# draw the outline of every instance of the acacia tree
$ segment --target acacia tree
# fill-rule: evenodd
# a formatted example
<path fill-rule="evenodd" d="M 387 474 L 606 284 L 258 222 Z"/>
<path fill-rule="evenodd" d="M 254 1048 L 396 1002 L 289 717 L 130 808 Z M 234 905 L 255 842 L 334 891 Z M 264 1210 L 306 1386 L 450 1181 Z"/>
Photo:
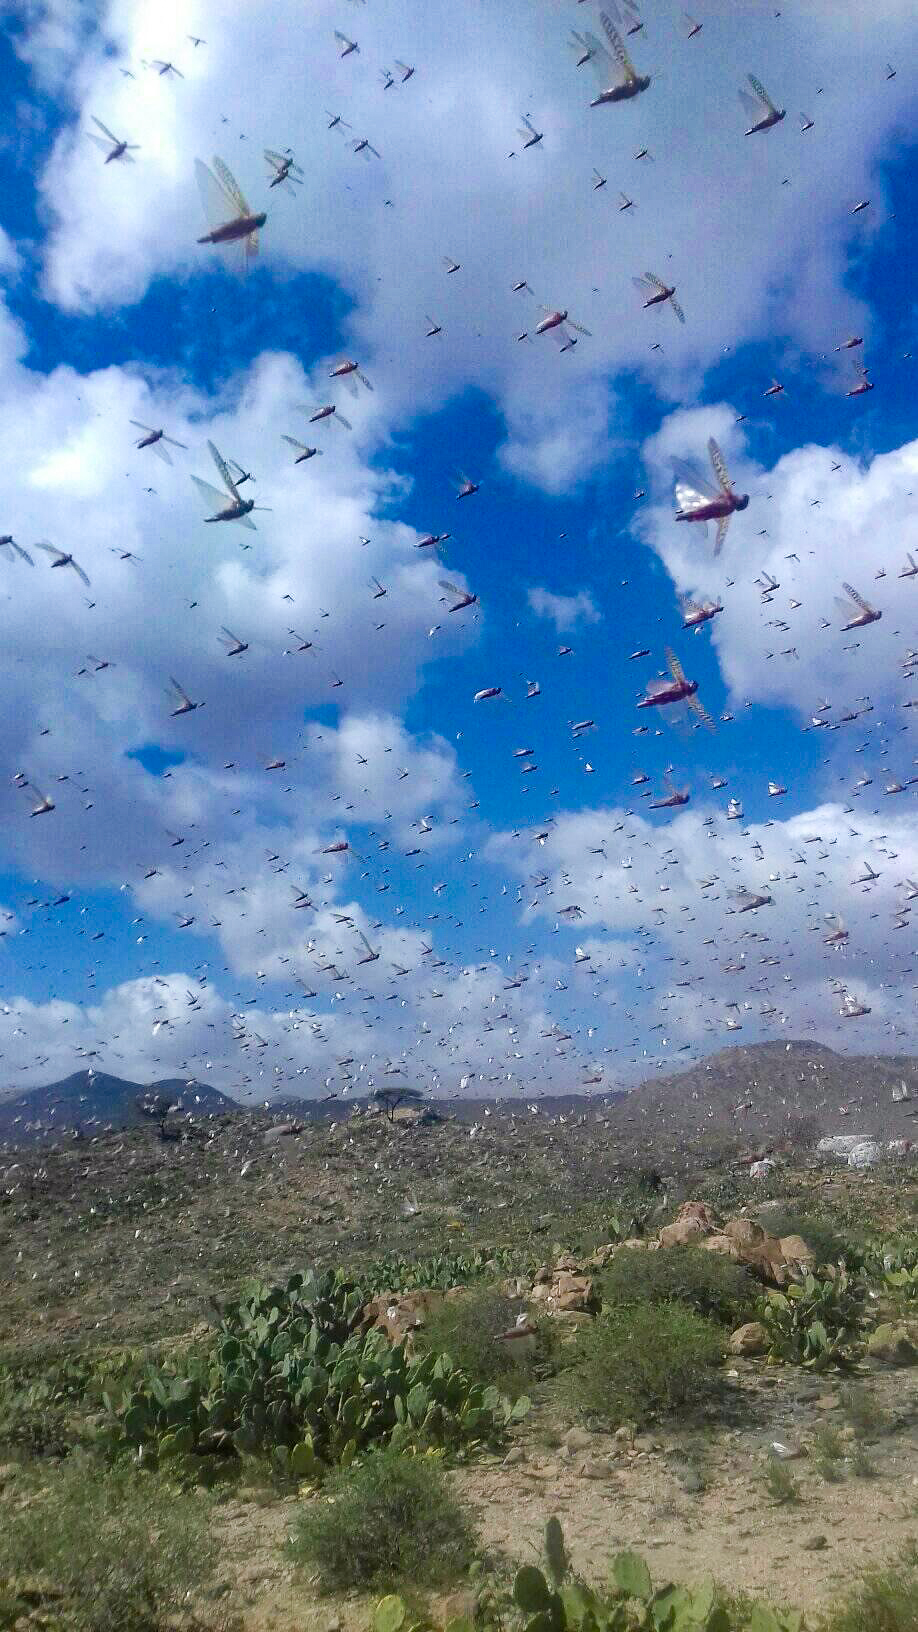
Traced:
<path fill-rule="evenodd" d="M 420 1090 L 407 1086 L 382 1087 L 374 1091 L 373 1097 L 377 1104 L 384 1108 L 389 1122 L 393 1124 L 396 1110 L 402 1105 L 417 1106 L 423 1103 L 424 1095 Z"/>

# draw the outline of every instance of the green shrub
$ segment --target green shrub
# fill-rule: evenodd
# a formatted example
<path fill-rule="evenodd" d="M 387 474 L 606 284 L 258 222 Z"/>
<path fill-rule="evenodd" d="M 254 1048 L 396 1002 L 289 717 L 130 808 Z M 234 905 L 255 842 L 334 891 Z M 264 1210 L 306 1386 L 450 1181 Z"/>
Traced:
<path fill-rule="evenodd" d="M 621 1249 L 610 1261 L 601 1279 L 601 1291 L 607 1304 L 622 1306 L 644 1301 L 658 1304 L 672 1301 L 687 1306 L 697 1314 L 733 1327 L 750 1317 L 756 1302 L 758 1290 L 746 1271 L 730 1259 L 690 1246 L 676 1246 L 652 1252 L 636 1249 Z"/>
<path fill-rule="evenodd" d="M 763 1478 L 766 1491 L 772 1501 L 777 1505 L 789 1505 L 799 1503 L 801 1496 L 800 1487 L 789 1466 L 781 1460 L 770 1458 L 766 1465 Z"/>
<path fill-rule="evenodd" d="M 791 1235 L 800 1235 L 814 1253 L 818 1265 L 835 1264 L 844 1259 L 850 1245 L 848 1237 L 826 1214 L 813 1213 L 788 1207 L 769 1209 L 761 1222 L 771 1236 L 779 1238 Z"/>
<path fill-rule="evenodd" d="M 150 1448 L 182 1476 L 210 1476 L 218 1459 L 267 1452 L 279 1474 L 309 1479 L 379 1443 L 435 1445 L 451 1448 L 498 1439 L 509 1420 L 519 1420 L 530 1408 L 524 1397 L 513 1406 L 499 1390 L 470 1379 L 447 1356 L 430 1353 L 410 1359 L 403 1344 L 392 1345 L 380 1330 L 362 1331 L 363 1294 L 348 1281 L 329 1272 L 319 1276 L 293 1275 L 285 1287 L 256 1286 L 224 1309 L 213 1349 L 184 1356 L 172 1369 L 154 1368 L 117 1404 L 106 1394 L 117 1441 Z"/>
<path fill-rule="evenodd" d="M 518 1342 L 503 1343 L 495 1340 L 499 1334 L 513 1328 L 521 1304 L 494 1289 L 471 1292 L 446 1301 L 429 1315 L 416 1340 L 417 1347 L 425 1352 L 446 1353 L 469 1376 L 497 1386 L 509 1395 L 519 1394 L 538 1376 L 550 1369 L 557 1346 L 557 1332 L 547 1319 L 539 1323 L 537 1335 L 528 1351 L 522 1352 Z"/>
<path fill-rule="evenodd" d="M 918 1554 L 910 1551 L 900 1565 L 868 1573 L 857 1587 L 829 1612 L 825 1619 L 825 1632 L 918 1632 Z"/>
<path fill-rule="evenodd" d="M 571 1366 L 562 1373 L 559 1386 L 571 1405 L 590 1418 L 614 1427 L 625 1421 L 640 1423 L 696 1403 L 710 1385 L 712 1368 L 723 1356 L 723 1334 L 710 1322 L 677 1304 L 639 1304 L 602 1313 L 581 1335 Z"/>
<path fill-rule="evenodd" d="M 23 1478 L 28 1504 L 6 1504 L 0 1534 L 0 1575 L 7 1601 L 0 1600 L 0 1621 L 9 1626 L 39 1600 L 40 1607 L 73 1632 L 156 1632 L 174 1626 L 176 1614 L 188 1615 L 187 1594 L 206 1586 L 214 1571 L 216 1548 L 208 1520 L 210 1500 L 201 1493 L 188 1497 L 162 1485 L 154 1475 L 140 1474 L 126 1467 L 103 1467 L 78 1451 L 53 1470 L 53 1477 L 42 1488 Z"/>
<path fill-rule="evenodd" d="M 865 1293 L 865 1288 L 840 1269 L 834 1278 L 821 1279 L 810 1273 L 803 1274 L 789 1284 L 783 1292 L 769 1291 L 761 1303 L 760 1313 L 770 1337 L 769 1358 L 800 1364 L 817 1371 L 829 1368 L 848 1369 L 856 1360 Z"/>
<path fill-rule="evenodd" d="M 851 1382 L 844 1387 L 841 1394 L 842 1407 L 847 1423 L 853 1427 L 858 1438 L 872 1438 L 888 1432 L 893 1424 L 889 1413 L 876 1398 L 867 1385 L 860 1382 Z"/>
<path fill-rule="evenodd" d="M 295 1559 L 316 1572 L 323 1590 L 387 1585 L 403 1581 L 430 1587 L 454 1578 L 470 1566 L 475 1540 L 468 1517 L 452 1495 L 441 1467 L 432 1458 L 406 1456 L 388 1449 L 372 1453 L 363 1463 L 334 1473 L 325 1484 L 322 1497 L 304 1507 L 289 1547 Z"/>

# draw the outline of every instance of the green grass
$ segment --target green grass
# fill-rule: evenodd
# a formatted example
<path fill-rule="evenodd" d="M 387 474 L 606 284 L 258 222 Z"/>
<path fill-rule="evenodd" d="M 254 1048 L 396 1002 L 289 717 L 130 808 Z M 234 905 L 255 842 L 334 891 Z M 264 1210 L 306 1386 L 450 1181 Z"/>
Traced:
<path fill-rule="evenodd" d="M 600 1280 L 600 1291 L 608 1305 L 632 1305 L 639 1302 L 663 1303 L 677 1302 L 701 1316 L 734 1327 L 753 1316 L 759 1290 L 746 1271 L 730 1259 L 690 1246 L 676 1246 L 652 1252 L 638 1249 L 622 1249 L 612 1258 Z"/>
<path fill-rule="evenodd" d="M 375 1452 L 361 1464 L 335 1473 L 323 1485 L 322 1496 L 304 1508 L 289 1547 L 295 1560 L 315 1573 L 323 1590 L 411 1585 L 434 1586 L 462 1577 L 473 1559 L 474 1535 L 468 1518 L 453 1496 L 441 1466 L 431 1458 L 407 1456 L 388 1450 Z"/>
<path fill-rule="evenodd" d="M 641 1423 L 697 1406 L 717 1384 L 715 1367 L 723 1354 L 723 1334 L 713 1323 L 676 1304 L 639 1304 L 601 1314 L 581 1335 L 568 1367 L 559 1376 L 559 1392 L 579 1414 L 613 1428 L 625 1422 Z"/>
<path fill-rule="evenodd" d="M 801 1487 L 788 1466 L 780 1460 L 769 1459 L 764 1472 L 764 1483 L 767 1494 L 773 1503 L 780 1506 L 797 1504 L 801 1499 Z"/>
<path fill-rule="evenodd" d="M 207 1586 L 215 1568 L 216 1550 L 208 1520 L 210 1501 L 200 1494 L 185 1496 L 149 1475 L 127 1467 L 108 1467 L 79 1452 L 57 1466 L 46 1465 L 42 1482 L 25 1473 L 15 1482 L 16 1500 L 5 1505 L 0 1534 L 0 1575 L 5 1599 L 0 1597 L 0 1625 L 11 1625 L 35 1603 L 74 1632 L 164 1632 L 182 1621 L 193 1623 L 188 1594 Z"/>
<path fill-rule="evenodd" d="M 918 1632 L 918 1553 L 911 1551 L 899 1565 L 866 1574 L 861 1583 L 830 1611 L 826 1618 L 825 1632 Z"/>

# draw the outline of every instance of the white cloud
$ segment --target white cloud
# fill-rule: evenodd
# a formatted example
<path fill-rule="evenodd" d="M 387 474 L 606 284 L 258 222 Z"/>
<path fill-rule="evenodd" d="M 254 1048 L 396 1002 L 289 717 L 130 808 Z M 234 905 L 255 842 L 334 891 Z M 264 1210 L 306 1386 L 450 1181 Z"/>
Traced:
<path fill-rule="evenodd" d="M 543 874 L 534 876 L 531 837 L 502 834 L 491 841 L 490 856 L 525 881 L 523 923 L 541 920 L 554 926 L 564 944 L 576 940 L 590 955 L 588 971 L 631 972 L 637 981 L 616 1001 L 645 1036 L 656 1009 L 658 1028 L 667 1041 L 661 1057 L 674 1058 L 683 1043 L 725 1044 L 732 1039 L 727 1020 L 739 1020 L 744 1043 L 772 1035 L 778 1030 L 864 1051 L 907 1052 L 913 1029 L 913 944 L 908 883 L 918 868 L 918 818 L 903 806 L 876 816 L 859 810 L 850 819 L 840 805 L 829 803 L 786 818 L 742 826 L 707 804 L 681 812 L 664 825 L 618 808 L 559 813 L 537 855 Z M 870 1006 L 870 1015 L 840 1024 L 838 988 L 846 988 Z M 840 947 L 828 946 L 829 914 L 840 914 L 849 936 Z M 741 911 L 734 889 L 773 897 L 756 911 Z M 572 956 L 571 981 L 581 971 Z M 561 914 L 579 908 L 579 921 Z"/>
<path fill-rule="evenodd" d="M 70 77 L 79 122 L 61 133 L 39 184 L 54 225 L 45 262 L 48 294 L 69 310 L 135 301 L 155 275 L 188 275 L 215 252 L 197 247 L 201 224 L 192 160 L 221 147 L 252 201 L 269 209 L 263 252 L 269 265 L 328 271 L 354 294 L 353 344 L 405 405 L 416 411 L 475 383 L 503 403 L 510 435 L 501 457 L 509 469 L 556 492 L 586 473 L 611 451 L 606 374 L 637 369 L 668 390 L 682 390 L 727 347 L 749 338 L 786 336 L 792 348 L 823 349 L 842 331 L 870 329 L 869 313 L 844 287 L 847 245 L 863 243 L 886 208 L 876 164 L 902 121 L 903 80 L 886 81 L 885 59 L 907 49 L 910 15 L 902 0 L 848 16 L 842 29 L 833 14 L 711 17 L 695 42 L 663 18 L 633 50 L 663 72 L 648 92 L 629 107 L 590 109 L 589 69 L 577 72 L 564 47 L 569 24 L 584 25 L 577 7 L 536 10 L 525 0 L 456 10 L 439 0 L 407 16 L 402 0 L 383 0 L 350 20 L 361 52 L 339 60 L 332 33 L 341 16 L 330 0 L 309 8 L 284 0 L 267 28 L 255 0 L 174 6 L 168 16 L 148 0 L 111 0 Z M 749 60 L 790 112 L 785 125 L 747 142 L 735 89 L 746 78 Z M 517 344 L 539 315 L 529 294 L 511 291 L 522 277 L 545 303 L 567 308 L 592 334 L 562 356 L 547 335 Z M 689 320 L 683 330 L 663 311 L 641 312 L 630 279 L 647 265 L 673 277 Z M 290 144 L 306 164 L 308 180 L 296 199 L 268 190 L 259 149 Z M 84 133 L 91 112 L 142 145 L 137 164 L 105 166 Z M 48 7 L 26 49 L 37 70 L 54 69 L 61 14 Z M 326 104 L 374 141 L 383 158 L 365 164 L 327 124 Z M 540 147 L 508 160 L 523 99 L 545 134 Z M 377 71 L 397 55 L 417 65 L 412 80 L 384 93 Z M 143 69 L 140 62 L 158 57 L 181 65 L 183 81 Z M 808 107 L 817 122 L 804 138 L 795 127 L 797 106 Z M 848 197 L 870 196 L 872 210 L 851 218 Z M 442 324 L 443 334 L 425 339 L 426 312 Z M 615 208 L 619 187 L 635 200 L 628 213 Z M 322 66 L 309 87 L 301 72 L 306 60 Z M 590 184 L 593 164 L 609 181 L 600 192 Z M 459 260 L 462 271 L 447 278 L 443 255 Z M 632 156 L 644 144 L 656 151 L 654 164 Z M 196 31 L 208 42 L 195 51 L 186 36 Z"/>
<path fill-rule="evenodd" d="M 825 717 L 831 724 L 865 696 L 902 705 L 912 692 L 902 660 L 915 639 L 918 579 L 899 576 L 918 549 L 918 526 L 912 497 L 918 472 L 918 441 L 860 463 L 836 448 L 811 445 L 792 450 L 768 472 L 750 462 L 728 406 L 675 412 L 645 446 L 644 456 L 659 490 L 670 489 L 660 503 L 641 513 L 635 529 L 660 554 L 678 592 L 722 600 L 724 609 L 711 626 L 711 636 L 733 700 L 783 705 L 810 716 L 825 698 L 832 703 Z M 671 495 L 671 457 L 690 455 L 701 467 L 707 463 L 706 442 L 712 433 L 720 442 L 737 491 L 751 494 L 748 510 L 732 517 L 722 557 L 713 557 L 712 538 L 698 524 L 677 524 Z M 844 632 L 846 617 L 837 604 L 848 581 L 883 615 L 879 622 Z M 760 584 L 766 574 L 778 584 L 766 597 Z"/>
<path fill-rule="evenodd" d="M 536 616 L 550 620 L 558 633 L 566 632 L 574 628 L 578 623 L 595 624 L 601 621 L 601 615 L 589 591 L 581 590 L 574 596 L 557 595 L 541 587 L 531 587 L 527 596 L 529 607 Z"/>

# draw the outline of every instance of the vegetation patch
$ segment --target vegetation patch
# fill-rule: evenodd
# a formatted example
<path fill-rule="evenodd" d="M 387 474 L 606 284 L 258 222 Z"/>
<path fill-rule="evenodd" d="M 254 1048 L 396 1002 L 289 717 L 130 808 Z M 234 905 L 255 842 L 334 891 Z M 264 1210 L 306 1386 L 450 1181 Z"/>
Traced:
<path fill-rule="evenodd" d="M 638 1424 L 697 1404 L 711 1388 L 716 1364 L 724 1357 L 724 1335 L 714 1324 L 680 1305 L 639 1303 L 630 1307 L 604 1311 L 582 1334 L 570 1367 L 563 1372 L 559 1383 L 570 1404 L 584 1416 L 613 1428 L 626 1421 Z"/>
<path fill-rule="evenodd" d="M 322 1590 L 390 1585 L 406 1581 L 419 1586 L 435 1586 L 461 1576 L 471 1563 L 475 1538 L 468 1517 L 453 1496 L 441 1466 L 433 1457 L 405 1455 L 393 1450 L 379 1450 L 349 1469 L 335 1471 L 324 1486 L 322 1496 L 305 1507 L 289 1546 L 295 1560 L 317 1573 Z"/>
<path fill-rule="evenodd" d="M 494 1289 L 484 1289 L 450 1299 L 429 1314 L 416 1339 L 425 1352 L 445 1352 L 468 1375 L 496 1386 L 512 1397 L 552 1369 L 558 1348 L 557 1331 L 548 1319 L 536 1322 L 536 1336 L 523 1340 L 500 1341 L 499 1336 L 514 1327 L 521 1303 Z"/>
<path fill-rule="evenodd" d="M 860 1349 L 861 1326 L 866 1288 L 840 1269 L 834 1277 L 822 1279 L 810 1273 L 803 1274 L 782 1292 L 770 1291 L 762 1301 L 760 1315 L 770 1337 L 769 1359 L 791 1362 L 819 1371 L 831 1368 L 848 1369 L 854 1364 Z"/>
<path fill-rule="evenodd" d="M 17 1482 L 24 1498 L 5 1505 L 0 1534 L 0 1626 L 18 1625 L 18 1617 L 38 1612 L 44 1626 L 65 1626 L 69 1632 L 159 1632 L 196 1621 L 188 1601 L 210 1583 L 217 1551 L 209 1522 L 210 1500 L 201 1493 L 185 1495 L 127 1467 L 103 1466 L 79 1451 L 55 1468 L 52 1479 L 41 1487 Z"/>
<path fill-rule="evenodd" d="M 622 1249 L 612 1258 L 602 1277 L 601 1290 L 607 1305 L 627 1306 L 642 1302 L 658 1304 L 674 1302 L 689 1308 L 699 1315 L 733 1327 L 750 1318 L 757 1302 L 758 1289 L 746 1271 L 730 1259 L 690 1246 L 674 1246 L 653 1252 L 637 1249 Z"/>
<path fill-rule="evenodd" d="M 362 1331 L 363 1293 L 345 1279 L 328 1272 L 320 1276 L 294 1274 L 284 1287 L 257 1286 L 223 1310 L 214 1347 L 187 1356 L 170 1369 L 152 1367 L 118 1404 L 106 1394 L 116 1440 L 148 1449 L 182 1475 L 211 1476 L 215 1459 L 268 1453 L 278 1473 L 313 1479 L 334 1463 L 346 1464 L 376 1444 L 440 1446 L 453 1450 L 499 1439 L 505 1426 L 527 1414 L 528 1399 L 511 1403 L 497 1388 L 473 1381 L 447 1356 L 430 1352 L 410 1359 L 404 1345 L 392 1345 L 380 1331 Z"/>

